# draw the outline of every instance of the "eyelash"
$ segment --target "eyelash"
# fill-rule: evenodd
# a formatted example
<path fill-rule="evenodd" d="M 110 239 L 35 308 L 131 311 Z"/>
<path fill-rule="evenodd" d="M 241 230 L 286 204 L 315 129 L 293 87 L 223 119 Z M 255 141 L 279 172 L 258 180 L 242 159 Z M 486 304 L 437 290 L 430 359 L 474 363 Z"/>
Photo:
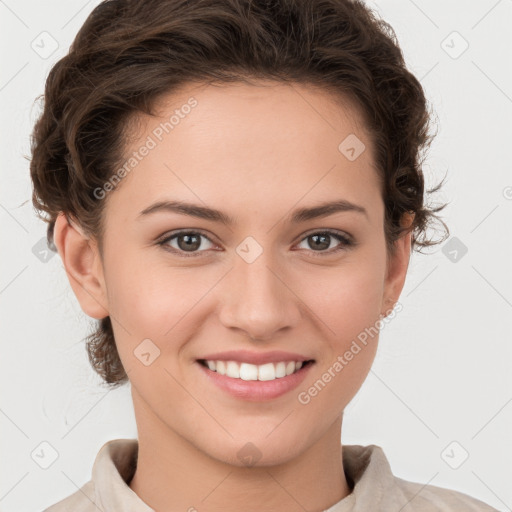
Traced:
<path fill-rule="evenodd" d="M 303 238 L 301 239 L 299 243 L 314 235 L 328 235 L 333 237 L 341 243 L 337 248 L 326 251 L 311 251 L 314 257 L 322 257 L 333 254 L 351 247 L 355 245 L 355 242 L 345 235 L 339 232 L 331 230 L 325 230 L 321 231 L 315 231 L 308 234 Z M 204 237 L 213 244 L 215 243 L 204 233 L 200 231 L 187 231 L 183 230 L 175 233 L 157 242 L 157 245 L 162 246 L 164 250 L 177 254 L 181 257 L 199 257 L 203 251 L 199 251 L 188 253 L 184 251 L 170 247 L 166 244 L 175 238 L 181 235 L 199 235 Z"/>

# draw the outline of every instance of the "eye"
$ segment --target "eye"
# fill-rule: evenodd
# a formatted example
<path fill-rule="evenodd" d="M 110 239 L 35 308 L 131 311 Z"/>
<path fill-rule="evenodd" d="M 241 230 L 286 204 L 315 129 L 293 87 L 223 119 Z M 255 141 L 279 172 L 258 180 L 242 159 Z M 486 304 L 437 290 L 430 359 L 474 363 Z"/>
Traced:
<path fill-rule="evenodd" d="M 306 242 L 310 248 L 313 248 L 312 252 L 318 252 L 313 256 L 325 256 L 333 254 L 350 247 L 354 245 L 354 242 L 347 236 L 336 231 L 327 230 L 325 231 L 319 231 L 309 234 L 303 239 L 301 243 L 305 241 L 311 240 L 311 242 Z M 330 249 L 333 239 L 338 241 L 339 245 L 328 251 L 322 249 Z"/>
<path fill-rule="evenodd" d="M 179 253 L 180 256 L 189 257 L 193 257 L 199 255 L 205 250 L 202 239 L 206 239 L 208 243 L 213 244 L 209 237 L 198 231 L 181 231 L 165 238 L 157 243 L 164 248 L 164 249 L 174 253 Z M 170 244 L 170 242 L 176 242 L 177 247 Z M 198 250 L 202 247 L 203 250 Z"/>
<path fill-rule="evenodd" d="M 210 238 L 205 234 L 199 231 L 180 231 L 164 238 L 156 243 L 166 250 L 184 257 L 192 257 L 199 256 L 208 249 L 214 245 Z M 326 256 L 354 246 L 355 242 L 348 236 L 339 232 L 330 230 L 312 232 L 302 239 L 301 243 L 310 239 L 309 247 L 314 249 L 308 249 L 314 256 Z M 332 249 L 330 243 L 337 240 L 340 243 Z M 203 239 L 207 241 L 205 248 L 204 246 Z M 207 244 L 212 244 L 209 248 Z"/>

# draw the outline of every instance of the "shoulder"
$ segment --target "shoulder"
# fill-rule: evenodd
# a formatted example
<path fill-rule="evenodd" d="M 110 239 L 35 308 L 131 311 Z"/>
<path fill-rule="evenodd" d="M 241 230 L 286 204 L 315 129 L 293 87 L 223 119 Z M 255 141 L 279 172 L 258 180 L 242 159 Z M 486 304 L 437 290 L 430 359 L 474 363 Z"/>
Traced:
<path fill-rule="evenodd" d="M 95 495 L 94 482 L 91 480 L 85 484 L 79 489 L 77 491 L 56 503 L 45 509 L 43 512 L 67 512 L 71 511 L 76 512 L 97 512 L 98 510 L 95 504 Z"/>
<path fill-rule="evenodd" d="M 438 511 L 449 512 L 463 511 L 466 512 L 499 512 L 498 510 L 483 502 L 462 492 L 457 491 L 432 485 L 426 485 L 394 477 L 395 483 L 407 500 L 411 511 L 432 512 Z"/>
<path fill-rule="evenodd" d="M 393 474 L 388 460 L 382 448 L 376 445 L 343 445 L 343 462 L 345 473 L 354 486 L 350 499 L 354 505 L 353 510 L 377 510 L 399 512 L 499 512 L 498 510 L 479 500 L 461 492 L 433 485 L 423 484 L 403 479 Z"/>

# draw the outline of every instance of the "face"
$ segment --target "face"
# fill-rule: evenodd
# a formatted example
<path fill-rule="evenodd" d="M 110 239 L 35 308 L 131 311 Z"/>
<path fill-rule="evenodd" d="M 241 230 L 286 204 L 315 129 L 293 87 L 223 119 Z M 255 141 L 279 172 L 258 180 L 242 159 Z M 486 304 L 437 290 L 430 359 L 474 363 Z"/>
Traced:
<path fill-rule="evenodd" d="M 378 334 L 360 343 L 360 334 L 375 325 L 399 297 L 407 269 L 411 237 L 399 240 L 395 258 L 387 258 L 384 234 L 384 205 L 371 151 L 371 143 L 357 111 L 326 93 L 305 86 L 264 83 L 258 86 L 242 84 L 189 86 L 165 98 L 159 105 L 160 118 L 140 117 L 134 137 L 130 139 L 127 156 L 145 153 L 114 190 L 106 192 L 104 251 L 101 260 L 94 242 L 66 257 L 76 278 L 71 282 L 85 312 L 98 319 L 110 314 L 118 350 L 131 384 L 136 415 L 157 437 L 172 431 L 206 454 L 220 461 L 241 466 L 240 449 L 250 441 L 258 452 L 259 464 L 280 464 L 307 452 L 334 426 L 368 374 L 375 355 Z M 251 362 L 250 355 L 268 356 L 272 351 L 286 351 L 276 361 L 313 360 L 292 376 L 266 381 L 251 381 L 215 374 L 198 361 L 225 351 L 240 352 L 224 359 Z M 182 210 L 153 205 L 175 202 L 202 207 L 201 217 Z M 333 202 L 353 206 L 315 214 L 317 206 Z M 341 143 L 349 136 L 356 137 L 356 157 Z M 60 217 L 55 235 L 64 256 L 63 225 Z M 220 212 L 205 215 L 208 208 Z M 361 350 L 353 349 L 355 339 Z"/>

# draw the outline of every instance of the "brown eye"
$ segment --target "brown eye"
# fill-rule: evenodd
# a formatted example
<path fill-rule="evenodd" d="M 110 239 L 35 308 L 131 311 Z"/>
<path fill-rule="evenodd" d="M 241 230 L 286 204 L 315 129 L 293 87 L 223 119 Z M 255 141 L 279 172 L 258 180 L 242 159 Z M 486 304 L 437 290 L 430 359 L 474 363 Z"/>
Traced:
<path fill-rule="evenodd" d="M 307 249 L 321 254 L 317 255 L 329 255 L 354 245 L 352 241 L 349 237 L 337 232 L 331 231 L 323 231 L 312 233 L 306 236 L 301 242 L 307 241 Z M 334 241 L 338 241 L 338 245 L 332 248 L 330 244 Z M 326 250 L 330 248 L 333 250 Z"/>
<path fill-rule="evenodd" d="M 208 243 L 212 244 L 211 240 L 205 235 L 199 232 L 193 231 L 182 231 L 167 237 L 159 242 L 157 243 L 162 246 L 167 250 L 185 256 L 193 256 L 200 255 L 200 253 L 205 252 L 208 247 L 204 247 L 203 239 L 207 241 L 206 246 Z M 176 245 L 171 245 L 170 242 L 176 242 Z M 189 254 L 183 254 L 185 253 L 191 253 Z"/>

